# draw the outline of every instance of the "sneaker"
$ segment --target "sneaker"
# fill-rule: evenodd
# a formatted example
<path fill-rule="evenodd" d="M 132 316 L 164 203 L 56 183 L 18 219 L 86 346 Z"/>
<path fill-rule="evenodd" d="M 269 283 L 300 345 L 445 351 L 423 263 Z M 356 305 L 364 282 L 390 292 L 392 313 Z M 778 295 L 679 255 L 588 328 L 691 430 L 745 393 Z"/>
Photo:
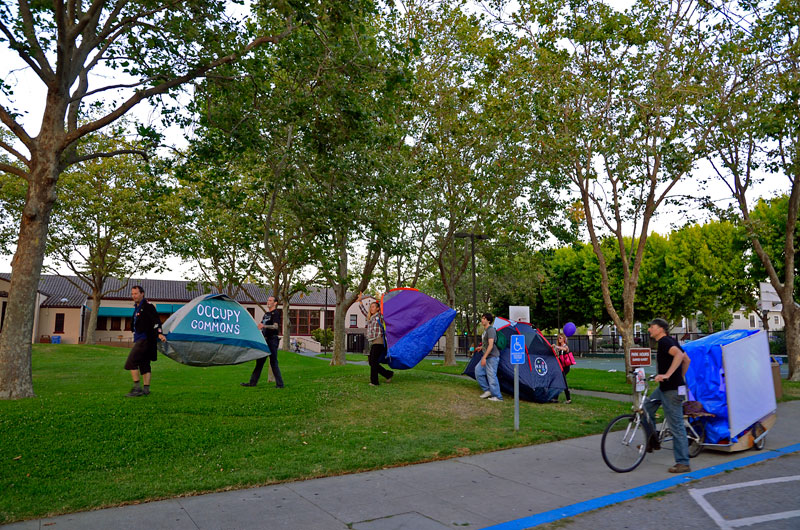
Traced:
<path fill-rule="evenodd" d="M 674 473 L 686 473 L 691 471 L 691 469 L 689 465 L 683 464 L 675 464 L 675 465 L 669 468 L 667 472 Z"/>
<path fill-rule="evenodd" d="M 488 398 L 492 395 L 490 391 L 486 391 L 480 395 L 480 399 L 484 399 Z"/>
<path fill-rule="evenodd" d="M 150 395 L 150 390 L 148 389 L 142 389 L 142 396 L 146 396 Z"/>
<path fill-rule="evenodd" d="M 379 386 L 378 384 L 374 384 L 370 382 L 369 385 L 369 386 L 373 386 L 374 387 Z"/>
<path fill-rule="evenodd" d="M 241 385 L 239 386 L 246 387 L 254 387 L 257 385 L 249 382 L 244 382 L 239 384 Z"/>
<path fill-rule="evenodd" d="M 139 397 L 143 395 L 143 390 L 139 387 L 133 387 L 130 392 L 125 395 L 125 397 Z"/>
<path fill-rule="evenodd" d="M 488 398 L 488 401 L 499 402 L 504 401 L 500 398 L 498 398 L 493 396 Z"/>

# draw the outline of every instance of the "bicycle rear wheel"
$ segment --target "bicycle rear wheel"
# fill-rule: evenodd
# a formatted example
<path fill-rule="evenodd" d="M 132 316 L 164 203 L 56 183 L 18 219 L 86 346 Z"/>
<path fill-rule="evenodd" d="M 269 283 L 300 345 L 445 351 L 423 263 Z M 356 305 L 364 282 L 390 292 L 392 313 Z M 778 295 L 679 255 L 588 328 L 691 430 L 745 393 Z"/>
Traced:
<path fill-rule="evenodd" d="M 620 473 L 629 472 L 636 468 L 644 460 L 647 444 L 647 435 L 645 427 L 641 422 L 641 416 L 636 414 L 625 414 L 613 419 L 606 428 L 601 438 L 601 448 L 602 456 L 606 464 L 613 470 Z"/>

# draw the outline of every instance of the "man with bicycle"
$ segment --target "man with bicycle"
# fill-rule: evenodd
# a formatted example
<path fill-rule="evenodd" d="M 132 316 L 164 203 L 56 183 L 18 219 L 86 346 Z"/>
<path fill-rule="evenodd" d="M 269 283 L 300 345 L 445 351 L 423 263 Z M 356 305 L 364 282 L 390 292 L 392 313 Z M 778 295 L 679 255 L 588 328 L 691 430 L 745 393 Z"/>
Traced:
<path fill-rule="evenodd" d="M 673 435 L 673 448 L 676 464 L 667 470 L 671 473 L 683 473 L 691 471 L 689 464 L 688 443 L 683 417 L 683 402 L 685 395 L 685 382 L 684 377 L 688 369 L 690 360 L 675 339 L 668 335 L 669 325 L 665 319 L 657 318 L 650 322 L 648 330 L 650 335 L 658 344 L 656 359 L 658 375 L 654 378 L 659 384 L 659 388 L 652 393 L 644 406 L 653 429 L 653 433 L 657 431 L 655 419 L 655 414 L 659 407 L 663 405 L 664 411 L 670 430 Z M 659 447 L 657 434 L 652 434 L 648 444 L 648 452 Z"/>

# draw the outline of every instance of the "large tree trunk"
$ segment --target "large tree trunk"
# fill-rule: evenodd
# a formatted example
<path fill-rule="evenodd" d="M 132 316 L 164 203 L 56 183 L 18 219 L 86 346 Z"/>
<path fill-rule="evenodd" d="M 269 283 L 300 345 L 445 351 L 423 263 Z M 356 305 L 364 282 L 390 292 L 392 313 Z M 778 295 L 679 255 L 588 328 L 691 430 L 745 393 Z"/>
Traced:
<path fill-rule="evenodd" d="M 345 295 L 340 297 L 337 291 L 336 307 L 334 317 L 334 340 L 332 357 L 330 363 L 331 366 L 340 366 L 346 364 L 346 349 L 345 338 L 346 340 L 345 327 L 346 313 L 349 306 L 346 302 Z"/>
<path fill-rule="evenodd" d="M 455 322 L 454 322 L 446 329 L 446 344 L 444 360 L 444 366 L 456 366 L 457 364 L 455 354 L 456 349 Z M 455 307 L 455 290 L 453 286 L 445 285 L 445 290 L 447 294 L 448 307 Z"/>
<path fill-rule="evenodd" d="M 450 324 L 445 333 L 445 350 L 444 365 L 449 366 L 454 366 L 457 364 L 455 360 L 456 337 L 455 330 L 455 321 Z"/>
<path fill-rule="evenodd" d="M 785 334 L 785 339 L 789 369 L 788 374 L 789 381 L 800 381 L 800 371 L 799 367 L 800 359 L 800 309 L 791 300 L 789 304 L 783 303 L 782 314 L 784 318 L 785 324 L 784 330 Z"/>
<path fill-rule="evenodd" d="M 101 301 L 101 294 L 94 290 L 92 297 L 92 308 L 90 312 L 86 333 L 85 344 L 96 344 L 96 332 L 100 301 Z"/>
<path fill-rule="evenodd" d="M 624 356 L 625 354 L 625 360 L 626 374 L 630 375 L 629 373 L 633 367 L 630 364 L 630 350 L 634 345 L 633 323 L 622 328 L 617 328 L 622 337 Z"/>
<path fill-rule="evenodd" d="M 282 335 L 281 348 L 287 351 L 292 351 L 291 345 L 290 314 L 290 305 L 288 293 L 282 293 L 281 298 L 283 302 L 282 315 L 283 313 L 281 335 Z"/>
<path fill-rule="evenodd" d="M 36 308 L 36 300 L 47 237 L 50 214 L 56 198 L 56 183 L 59 172 L 56 154 L 43 149 L 34 159 L 25 205 L 22 216 L 17 247 L 12 263 L 12 274 L 3 332 L 0 336 L 0 399 L 14 399 L 34 396 L 31 363 L 31 347 Z"/>

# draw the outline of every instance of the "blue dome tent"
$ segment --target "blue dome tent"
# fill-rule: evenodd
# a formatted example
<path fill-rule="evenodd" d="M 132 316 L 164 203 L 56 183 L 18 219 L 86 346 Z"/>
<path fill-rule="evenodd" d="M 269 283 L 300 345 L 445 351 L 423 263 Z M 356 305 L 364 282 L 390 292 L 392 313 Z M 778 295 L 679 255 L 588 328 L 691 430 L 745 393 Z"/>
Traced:
<path fill-rule="evenodd" d="M 232 365 L 243 363 L 269 355 L 270 351 L 255 321 L 243 306 L 225 294 L 209 294 L 197 297 L 182 307 L 164 322 L 162 329 L 167 340 L 158 344 L 160 352 L 179 363 L 194 366 L 209 366 Z"/>
<path fill-rule="evenodd" d="M 502 392 L 513 395 L 514 375 L 514 368 L 510 361 L 510 336 L 515 334 L 524 335 L 526 352 L 525 363 L 519 366 L 519 390 L 521 399 L 541 403 L 546 403 L 557 397 L 566 387 L 565 379 L 554 353 L 553 348 L 540 332 L 527 323 L 520 323 L 508 320 L 497 316 L 493 324 L 498 334 L 502 333 L 507 336 L 506 347 L 500 351 L 500 360 L 498 368 L 498 377 Z M 475 378 L 475 367 L 481 358 L 482 354 L 474 354 L 462 374 Z"/>

